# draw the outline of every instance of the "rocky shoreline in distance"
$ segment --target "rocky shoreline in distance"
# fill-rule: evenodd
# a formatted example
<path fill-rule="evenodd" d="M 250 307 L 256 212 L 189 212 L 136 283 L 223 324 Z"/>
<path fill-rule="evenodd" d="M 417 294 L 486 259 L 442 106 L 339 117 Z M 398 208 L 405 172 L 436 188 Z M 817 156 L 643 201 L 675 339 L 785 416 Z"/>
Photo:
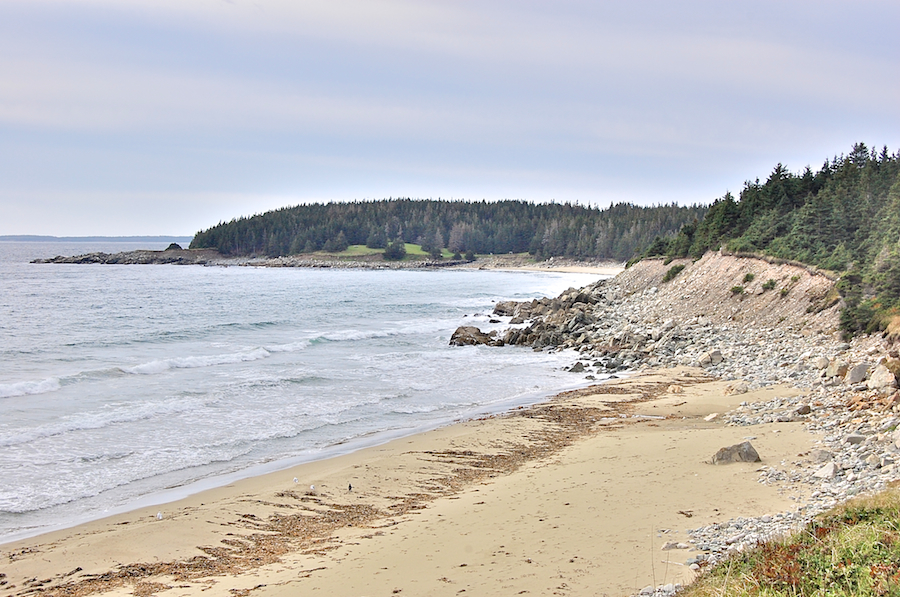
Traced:
<path fill-rule="evenodd" d="M 331 258 L 314 255 L 301 255 L 282 257 L 236 257 L 224 256 L 213 249 L 192 249 L 170 248 L 162 251 L 152 250 L 138 250 L 115 253 L 96 252 L 72 256 L 60 256 L 44 259 L 36 259 L 31 263 L 60 264 L 113 264 L 136 265 L 161 264 L 181 265 L 275 267 L 332 268 L 361 269 L 407 269 L 452 267 L 468 264 L 466 260 L 443 260 L 439 261 L 431 259 L 394 261 L 384 261 L 380 255 L 350 259 L 342 258 Z"/>
<path fill-rule="evenodd" d="M 60 256 L 44 259 L 36 259 L 31 263 L 54 264 L 116 264 L 135 265 L 158 264 L 218 266 L 274 267 L 361 269 L 377 270 L 454 268 L 459 269 L 534 269 L 544 271 L 563 271 L 569 268 L 579 271 L 601 271 L 614 273 L 621 269 L 621 264 L 608 261 L 586 261 L 567 258 L 550 258 L 545 261 L 538 261 L 526 255 L 481 255 L 475 261 L 447 259 L 437 260 L 429 257 L 409 258 L 399 261 L 384 260 L 380 254 L 348 257 L 317 253 L 275 257 L 239 257 L 225 256 L 212 249 L 185 249 L 171 247 L 165 250 L 139 250 L 116 253 L 97 252 L 71 256 Z"/>
<path fill-rule="evenodd" d="M 226 259 L 214 250 L 201 249 L 197 250 L 193 249 L 170 248 L 162 251 L 154 250 L 138 250 L 115 253 L 95 252 L 71 256 L 57 256 L 50 258 L 33 260 L 32 263 L 66 264 L 156 264 L 197 265 L 217 265 L 221 261 Z"/>

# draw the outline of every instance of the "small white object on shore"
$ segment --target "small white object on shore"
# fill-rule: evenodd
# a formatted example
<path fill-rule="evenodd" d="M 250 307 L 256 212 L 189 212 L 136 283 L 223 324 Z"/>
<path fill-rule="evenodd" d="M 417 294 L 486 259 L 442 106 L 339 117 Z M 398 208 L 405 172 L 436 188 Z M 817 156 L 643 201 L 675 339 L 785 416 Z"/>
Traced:
<path fill-rule="evenodd" d="M 161 511 L 157 513 L 156 517 L 158 520 L 162 520 L 163 518 L 162 512 Z"/>

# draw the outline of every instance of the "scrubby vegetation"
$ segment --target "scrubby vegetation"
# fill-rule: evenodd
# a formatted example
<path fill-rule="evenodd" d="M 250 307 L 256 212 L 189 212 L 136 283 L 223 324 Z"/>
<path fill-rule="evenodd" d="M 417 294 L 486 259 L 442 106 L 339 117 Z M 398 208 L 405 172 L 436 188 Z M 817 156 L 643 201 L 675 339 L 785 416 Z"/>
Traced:
<path fill-rule="evenodd" d="M 779 163 L 765 182 L 747 182 L 737 201 L 729 192 L 713 203 L 705 217 L 683 227 L 676 236 L 656 238 L 644 256 L 699 257 L 708 250 L 724 249 L 731 252 L 762 254 L 815 266 L 843 274 L 839 289 L 845 304 L 841 325 L 847 335 L 884 329 L 900 311 L 900 152 L 891 155 L 885 147 L 878 153 L 859 142 L 848 155 L 827 160 L 817 173 L 808 168 L 796 175 Z"/>
<path fill-rule="evenodd" d="M 686 267 L 683 263 L 672 267 L 666 272 L 662 279 L 663 283 L 670 281 L 676 277 Z"/>
<path fill-rule="evenodd" d="M 822 515 L 801 532 L 787 539 L 765 543 L 752 550 L 736 555 L 704 574 L 681 594 L 686 597 L 838 597 L 885 596 L 900 597 L 900 492 L 894 488 L 872 497 L 854 499 Z"/>
<path fill-rule="evenodd" d="M 404 258 L 407 254 L 407 249 L 405 244 L 400 240 L 396 240 L 388 244 L 383 253 L 385 259 L 394 260 L 399 260 Z"/>

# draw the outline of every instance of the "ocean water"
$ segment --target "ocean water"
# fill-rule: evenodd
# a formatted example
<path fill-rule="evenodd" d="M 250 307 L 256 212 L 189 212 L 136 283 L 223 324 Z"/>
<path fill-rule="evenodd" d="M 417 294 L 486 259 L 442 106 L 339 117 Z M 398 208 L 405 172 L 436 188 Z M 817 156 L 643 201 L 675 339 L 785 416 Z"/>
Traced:
<path fill-rule="evenodd" d="M 234 479 L 348 451 L 464 418 L 534 402 L 563 389 L 584 385 L 584 379 L 560 370 L 574 359 L 573 353 L 536 353 L 523 347 L 450 347 L 447 340 L 458 325 L 473 324 L 487 330 L 507 326 L 487 322 L 494 301 L 557 295 L 565 289 L 596 281 L 596 275 L 481 271 L 379 271 L 146 265 L 138 266 L 31 264 L 30 259 L 64 254 L 165 247 L 119 243 L 0 243 L 0 541 L 24 537 L 145 504 L 161 502 Z"/>

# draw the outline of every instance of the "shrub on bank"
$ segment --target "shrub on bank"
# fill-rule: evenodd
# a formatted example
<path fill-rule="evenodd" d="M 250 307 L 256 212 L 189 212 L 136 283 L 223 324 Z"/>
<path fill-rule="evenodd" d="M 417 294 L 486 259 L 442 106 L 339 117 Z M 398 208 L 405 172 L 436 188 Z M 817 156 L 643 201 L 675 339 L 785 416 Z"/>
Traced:
<path fill-rule="evenodd" d="M 676 277 L 686 266 L 683 264 L 672 266 L 669 270 L 668 270 L 662 279 L 662 283 L 670 281 Z"/>
<path fill-rule="evenodd" d="M 755 548 L 733 556 L 702 575 L 681 593 L 684 597 L 737 597 L 752 596 L 781 597 L 820 596 L 825 597 L 900 596 L 900 491 L 895 487 L 874 496 L 854 499 L 821 515 L 798 534 L 782 540 L 763 543 Z"/>

